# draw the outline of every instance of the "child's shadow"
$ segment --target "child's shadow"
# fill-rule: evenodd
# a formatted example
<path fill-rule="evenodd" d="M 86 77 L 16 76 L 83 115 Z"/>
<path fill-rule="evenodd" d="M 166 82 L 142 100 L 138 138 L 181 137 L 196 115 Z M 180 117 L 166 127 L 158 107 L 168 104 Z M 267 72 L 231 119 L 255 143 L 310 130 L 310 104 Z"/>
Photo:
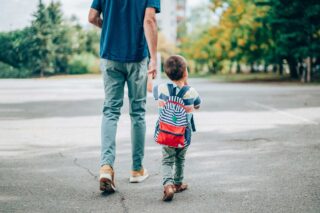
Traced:
<path fill-rule="evenodd" d="M 100 197 L 108 197 L 116 194 L 116 192 L 111 193 L 113 192 L 109 193 L 111 192 L 104 192 L 106 191 L 100 193 Z"/>

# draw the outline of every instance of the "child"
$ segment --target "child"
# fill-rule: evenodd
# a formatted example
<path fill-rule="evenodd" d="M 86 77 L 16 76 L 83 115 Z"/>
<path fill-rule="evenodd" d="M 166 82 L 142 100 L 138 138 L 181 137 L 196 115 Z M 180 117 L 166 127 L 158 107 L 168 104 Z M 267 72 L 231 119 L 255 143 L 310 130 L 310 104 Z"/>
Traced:
<path fill-rule="evenodd" d="M 168 201 L 172 200 L 175 192 L 182 192 L 188 188 L 187 184 L 183 183 L 185 155 L 191 140 L 191 129 L 194 129 L 192 113 L 195 109 L 199 109 L 201 101 L 199 96 L 196 90 L 188 85 L 187 81 L 188 77 L 187 64 L 185 59 L 182 56 L 176 55 L 168 58 L 164 65 L 164 69 L 166 74 L 171 81 L 170 83 L 161 84 L 153 87 L 152 84 L 153 75 L 151 72 L 148 76 L 148 91 L 153 93 L 154 98 L 158 101 L 159 111 L 159 120 L 156 127 L 155 135 L 155 139 L 159 144 L 163 145 L 162 150 L 162 170 L 164 191 L 163 200 Z M 175 166 L 174 173 L 173 170 L 173 166 Z"/>

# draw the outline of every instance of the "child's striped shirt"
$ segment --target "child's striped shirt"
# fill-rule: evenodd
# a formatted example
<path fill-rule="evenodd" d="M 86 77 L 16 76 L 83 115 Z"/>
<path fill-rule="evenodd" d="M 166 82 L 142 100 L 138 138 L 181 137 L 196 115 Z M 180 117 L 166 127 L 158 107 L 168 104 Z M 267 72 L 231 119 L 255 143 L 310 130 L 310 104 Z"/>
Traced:
<path fill-rule="evenodd" d="M 194 108 L 200 106 L 201 102 L 201 101 L 200 97 L 198 93 L 194 88 L 190 87 L 190 88 L 184 96 L 183 99 L 185 106 L 186 111 L 188 115 L 188 118 L 189 122 L 190 122 Z M 159 114 L 160 113 L 165 104 L 169 97 L 169 94 L 168 83 L 165 83 L 154 86 L 153 91 L 153 95 L 154 99 L 158 101 L 159 110 Z M 176 84 L 172 83 L 176 91 L 177 95 L 180 90 L 180 89 Z"/>

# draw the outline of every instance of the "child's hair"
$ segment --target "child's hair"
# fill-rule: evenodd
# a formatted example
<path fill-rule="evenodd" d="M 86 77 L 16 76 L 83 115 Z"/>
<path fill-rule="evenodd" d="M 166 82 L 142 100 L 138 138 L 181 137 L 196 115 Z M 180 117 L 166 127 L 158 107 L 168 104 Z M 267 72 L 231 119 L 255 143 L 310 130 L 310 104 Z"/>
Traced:
<path fill-rule="evenodd" d="M 186 71 L 187 65 L 185 60 L 182 56 L 176 55 L 172 56 L 170 56 L 165 62 L 164 66 L 164 70 L 166 74 L 169 78 L 170 80 L 175 81 L 182 79 L 184 75 L 185 69 Z"/>

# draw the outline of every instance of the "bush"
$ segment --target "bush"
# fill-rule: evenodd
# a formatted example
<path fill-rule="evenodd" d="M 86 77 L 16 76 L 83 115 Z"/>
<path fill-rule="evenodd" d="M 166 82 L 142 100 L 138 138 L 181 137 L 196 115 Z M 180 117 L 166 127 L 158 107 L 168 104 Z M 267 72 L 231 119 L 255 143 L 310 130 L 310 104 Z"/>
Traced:
<path fill-rule="evenodd" d="M 32 75 L 32 71 L 29 70 L 24 68 L 19 69 L 11 66 L 7 64 L 0 62 L 0 78 L 24 78 L 31 77 Z"/>
<path fill-rule="evenodd" d="M 99 62 L 97 58 L 92 54 L 90 54 L 86 53 L 88 54 L 73 55 L 71 59 L 68 68 L 68 74 L 80 74 L 91 73 L 95 73 L 99 72 Z"/>

